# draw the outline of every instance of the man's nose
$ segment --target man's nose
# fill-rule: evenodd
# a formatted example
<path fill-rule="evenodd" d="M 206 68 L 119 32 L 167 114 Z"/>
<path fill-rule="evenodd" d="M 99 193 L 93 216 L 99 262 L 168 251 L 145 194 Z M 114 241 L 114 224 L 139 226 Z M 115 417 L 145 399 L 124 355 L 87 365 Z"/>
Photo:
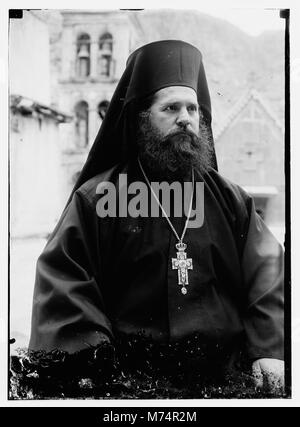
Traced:
<path fill-rule="evenodd" d="M 190 118 L 187 109 L 181 109 L 176 120 L 176 124 L 180 127 L 185 128 L 190 124 Z"/>

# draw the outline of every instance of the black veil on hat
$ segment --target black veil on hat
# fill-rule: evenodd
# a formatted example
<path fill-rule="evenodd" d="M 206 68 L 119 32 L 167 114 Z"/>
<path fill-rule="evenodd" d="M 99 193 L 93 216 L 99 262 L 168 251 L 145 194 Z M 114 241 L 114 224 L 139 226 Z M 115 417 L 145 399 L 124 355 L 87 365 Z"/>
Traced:
<path fill-rule="evenodd" d="M 211 131 L 211 103 L 201 53 L 197 48 L 185 42 L 177 40 L 164 40 L 150 43 L 139 48 L 130 55 L 127 61 L 125 70 L 118 84 L 86 162 L 71 194 L 85 182 L 89 179 L 121 162 L 124 162 L 129 159 L 135 145 L 135 123 L 138 110 L 138 106 L 143 99 L 163 88 L 170 86 L 185 86 L 193 88 L 197 94 L 198 102 L 203 114 L 206 123 Z M 213 146 L 212 167 L 217 169 L 214 147 Z"/>

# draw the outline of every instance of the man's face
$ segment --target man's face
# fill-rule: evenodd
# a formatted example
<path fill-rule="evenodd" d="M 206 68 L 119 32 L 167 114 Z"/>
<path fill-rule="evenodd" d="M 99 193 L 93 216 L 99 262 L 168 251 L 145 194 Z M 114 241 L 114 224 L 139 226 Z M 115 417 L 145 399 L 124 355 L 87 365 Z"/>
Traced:
<path fill-rule="evenodd" d="M 197 99 L 197 96 L 194 90 L 188 87 L 180 86 L 171 86 L 159 90 L 155 95 L 155 99 L 150 109 L 150 121 L 153 127 L 157 129 L 163 136 L 166 136 L 183 129 L 192 132 L 199 137 L 199 111 Z"/>
<path fill-rule="evenodd" d="M 146 105 L 139 113 L 137 136 L 138 155 L 143 164 L 148 170 L 152 178 L 163 181 L 169 181 L 190 179 L 192 168 L 200 173 L 205 172 L 210 164 L 212 154 L 209 129 L 205 123 L 202 113 L 198 106 L 196 93 L 189 87 L 173 86 L 162 89 L 155 94 L 150 108 Z"/>

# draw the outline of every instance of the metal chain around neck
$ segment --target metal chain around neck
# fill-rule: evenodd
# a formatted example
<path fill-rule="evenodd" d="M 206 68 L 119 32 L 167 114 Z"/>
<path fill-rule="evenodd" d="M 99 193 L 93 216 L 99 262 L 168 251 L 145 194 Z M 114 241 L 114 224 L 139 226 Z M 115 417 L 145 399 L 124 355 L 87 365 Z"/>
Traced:
<path fill-rule="evenodd" d="M 169 218 L 159 200 L 155 193 L 147 176 L 144 170 L 139 158 L 138 157 L 138 162 L 141 170 L 148 185 L 154 197 L 157 202 L 170 226 L 176 237 L 179 243 L 183 243 L 183 241 L 186 231 L 187 227 L 190 217 L 191 213 L 193 196 L 194 192 L 194 170 L 192 167 L 192 190 L 188 214 L 182 234 L 180 238 L 177 232 L 171 222 Z"/>

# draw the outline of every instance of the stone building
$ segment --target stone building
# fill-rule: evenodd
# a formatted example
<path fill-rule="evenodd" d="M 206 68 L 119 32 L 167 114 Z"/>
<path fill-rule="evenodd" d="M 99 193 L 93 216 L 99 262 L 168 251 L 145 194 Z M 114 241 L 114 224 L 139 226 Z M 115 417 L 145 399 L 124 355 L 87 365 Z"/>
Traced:
<path fill-rule="evenodd" d="M 256 209 L 270 226 L 279 227 L 284 226 L 285 213 L 284 208 L 285 185 L 284 168 L 284 131 L 281 124 L 272 111 L 270 107 L 260 94 L 252 88 L 239 100 L 229 113 L 214 135 L 219 169 L 220 173 L 241 186 L 255 198 Z"/>
<path fill-rule="evenodd" d="M 62 129 L 63 151 L 64 194 L 67 198 L 86 158 L 88 152 L 94 140 L 114 91 L 125 67 L 127 57 L 134 50 L 141 38 L 137 29 L 127 14 L 116 11 L 70 11 L 61 11 L 62 19 L 61 32 L 52 45 L 53 53 L 52 62 L 56 64 L 52 71 L 58 76 L 53 89 L 54 100 L 60 108 L 71 113 L 74 121 Z"/>
<path fill-rule="evenodd" d="M 38 235 L 47 235 L 54 226 L 59 217 L 61 208 L 60 179 L 61 150 L 59 134 L 59 124 L 67 121 L 69 117 L 52 106 L 50 92 L 50 57 L 48 24 L 43 14 L 33 11 L 23 11 L 23 19 L 11 19 L 10 24 L 9 68 L 10 74 L 10 157 L 11 233 L 12 237 L 22 237 Z"/>

